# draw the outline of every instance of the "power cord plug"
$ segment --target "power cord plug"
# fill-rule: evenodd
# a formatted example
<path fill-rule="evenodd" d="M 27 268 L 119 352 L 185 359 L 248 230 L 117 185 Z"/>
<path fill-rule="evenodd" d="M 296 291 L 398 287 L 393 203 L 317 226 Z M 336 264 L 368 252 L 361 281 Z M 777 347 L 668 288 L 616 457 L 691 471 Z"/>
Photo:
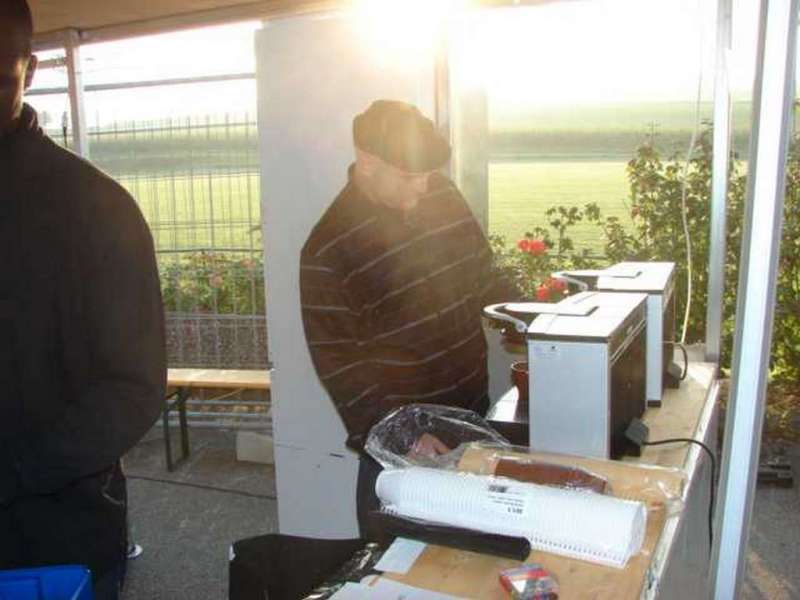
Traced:
<path fill-rule="evenodd" d="M 653 441 L 648 441 L 649 435 L 649 428 L 638 418 L 634 417 L 629 424 L 625 433 L 627 439 L 638 446 L 650 446 L 677 443 L 684 443 L 695 444 L 701 447 L 707 454 L 710 460 L 711 465 L 710 494 L 708 514 L 709 546 L 710 553 L 713 546 L 713 512 L 715 497 L 716 461 L 714 454 L 708 446 L 702 442 L 689 438 L 676 438 Z"/>
<path fill-rule="evenodd" d="M 625 433 L 627 439 L 640 447 L 646 445 L 649 437 L 649 428 L 639 418 L 633 418 L 630 423 Z"/>

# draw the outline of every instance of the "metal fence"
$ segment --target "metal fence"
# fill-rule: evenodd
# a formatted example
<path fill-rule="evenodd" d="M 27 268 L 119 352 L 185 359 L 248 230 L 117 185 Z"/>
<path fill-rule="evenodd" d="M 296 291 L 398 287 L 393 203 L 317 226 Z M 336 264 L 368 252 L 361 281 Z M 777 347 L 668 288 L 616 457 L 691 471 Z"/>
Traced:
<path fill-rule="evenodd" d="M 171 367 L 262 368 L 268 365 L 260 213 L 260 182 L 255 121 L 248 114 L 141 122 L 123 122 L 89 129 L 91 160 L 129 190 L 140 206 L 153 234 L 160 269 L 167 324 L 168 361 Z M 64 132 L 60 129 L 48 132 L 63 142 Z"/>

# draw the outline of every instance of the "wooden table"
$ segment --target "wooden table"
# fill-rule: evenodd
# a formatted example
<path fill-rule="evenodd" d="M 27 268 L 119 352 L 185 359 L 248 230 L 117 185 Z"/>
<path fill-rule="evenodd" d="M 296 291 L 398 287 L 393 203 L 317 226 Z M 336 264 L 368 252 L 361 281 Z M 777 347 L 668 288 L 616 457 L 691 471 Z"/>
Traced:
<path fill-rule="evenodd" d="M 164 402 L 164 408 L 162 416 L 165 440 L 166 462 L 168 470 L 172 471 L 190 455 L 186 402 L 193 389 L 230 389 L 235 390 L 244 389 L 267 390 L 271 389 L 271 376 L 268 370 L 193 369 L 169 369 L 167 379 L 168 393 Z M 182 453 L 179 461 L 173 461 L 169 428 L 169 414 L 174 409 L 178 410 Z"/>
<path fill-rule="evenodd" d="M 707 584 L 708 544 L 707 519 L 709 475 L 707 470 L 701 475 L 701 451 L 694 445 L 678 444 L 646 448 L 641 457 L 609 462 L 570 457 L 565 460 L 583 465 L 608 477 L 616 494 L 633 497 L 649 486 L 640 484 L 644 478 L 659 479 L 661 489 L 669 490 L 682 501 L 668 510 L 658 510 L 658 498 L 642 498 L 649 506 L 645 551 L 632 558 L 623 570 L 537 551 L 532 552 L 526 562 L 541 562 L 560 582 L 562 600 L 606 599 L 621 600 L 645 598 L 703 598 Z M 509 598 L 498 582 L 498 571 L 521 563 L 516 561 L 431 545 L 427 547 L 405 576 L 383 575 L 414 586 L 466 598 L 497 600 Z M 716 406 L 718 391 L 714 364 L 692 363 L 686 380 L 678 390 L 668 390 L 661 408 L 649 408 L 644 416 L 653 440 L 678 437 L 693 437 L 715 448 Z M 469 471 L 481 470 L 474 461 L 466 466 Z M 667 469 L 647 470 L 650 465 Z"/>

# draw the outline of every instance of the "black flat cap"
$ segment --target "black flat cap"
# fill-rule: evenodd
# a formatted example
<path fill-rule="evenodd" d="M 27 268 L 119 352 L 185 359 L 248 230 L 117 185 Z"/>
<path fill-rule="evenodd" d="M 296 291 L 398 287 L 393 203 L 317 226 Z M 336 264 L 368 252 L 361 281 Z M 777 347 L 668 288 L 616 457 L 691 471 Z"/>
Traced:
<path fill-rule="evenodd" d="M 406 171 L 413 172 L 433 171 L 443 166 L 450 158 L 450 145 L 439 133 L 431 120 L 427 118 L 413 105 L 398 101 L 388 100 L 377 100 L 364 112 L 355 117 L 353 124 L 354 144 L 358 149 L 377 156 L 386 162 Z"/>

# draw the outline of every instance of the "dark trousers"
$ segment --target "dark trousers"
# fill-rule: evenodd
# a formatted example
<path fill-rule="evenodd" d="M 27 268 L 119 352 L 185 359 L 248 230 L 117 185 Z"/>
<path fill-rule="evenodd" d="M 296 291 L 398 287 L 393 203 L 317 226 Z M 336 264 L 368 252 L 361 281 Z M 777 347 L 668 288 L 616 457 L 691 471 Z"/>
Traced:
<path fill-rule="evenodd" d="M 125 566 L 124 562 L 117 567 L 95 579 L 93 588 L 94 594 L 94 600 L 119 600 L 121 590 L 124 578 Z"/>
<path fill-rule="evenodd" d="M 115 600 L 114 590 L 118 590 L 123 576 L 127 537 L 126 517 L 127 511 L 126 482 L 118 463 L 107 470 L 81 479 L 52 494 L 21 497 L 0 509 L 0 569 L 11 569 L 71 564 L 85 566 L 91 569 L 99 600 Z"/>
<path fill-rule="evenodd" d="M 323 540 L 276 534 L 271 534 L 238 541 L 233 546 L 233 558 L 229 566 L 229 600 L 300 600 L 322 583 L 364 545 L 360 539 L 344 540 Z"/>

